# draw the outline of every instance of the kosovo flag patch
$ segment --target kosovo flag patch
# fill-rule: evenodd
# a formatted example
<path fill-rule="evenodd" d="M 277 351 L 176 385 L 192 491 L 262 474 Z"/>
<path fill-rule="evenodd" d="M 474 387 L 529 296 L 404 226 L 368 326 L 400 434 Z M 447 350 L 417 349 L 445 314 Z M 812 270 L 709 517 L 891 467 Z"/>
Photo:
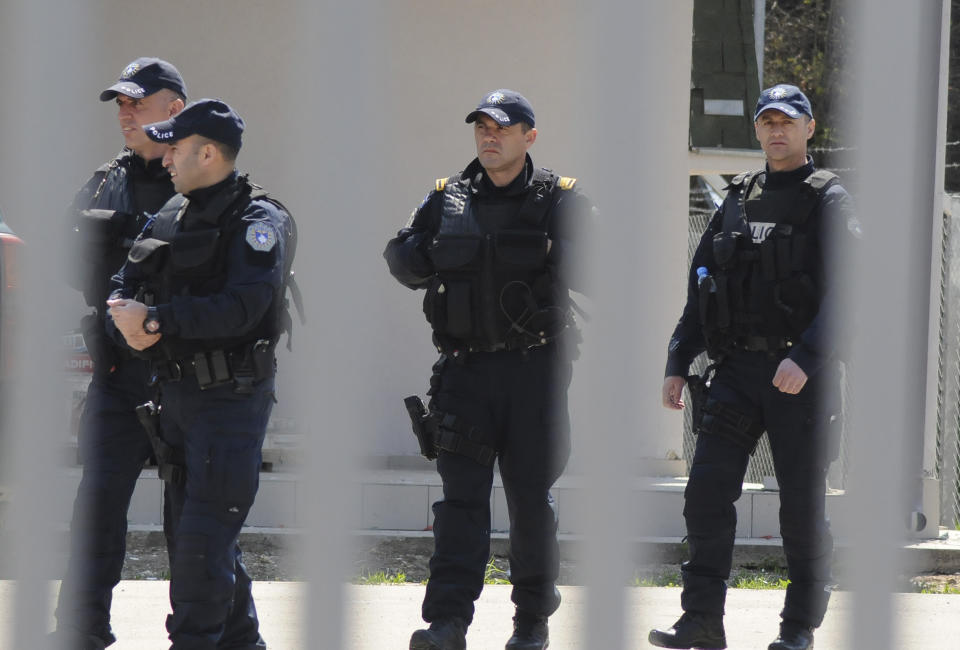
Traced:
<path fill-rule="evenodd" d="M 269 223 L 257 222 L 249 225 L 247 229 L 245 239 L 248 244 L 254 251 L 263 252 L 268 252 L 272 250 L 277 242 L 277 235 L 275 230 Z"/>

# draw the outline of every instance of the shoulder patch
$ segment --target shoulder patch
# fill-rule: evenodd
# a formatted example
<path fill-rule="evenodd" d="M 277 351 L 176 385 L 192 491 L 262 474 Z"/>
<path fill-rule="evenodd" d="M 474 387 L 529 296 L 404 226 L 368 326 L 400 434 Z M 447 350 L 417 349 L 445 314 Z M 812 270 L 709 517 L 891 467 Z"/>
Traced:
<path fill-rule="evenodd" d="M 560 177 L 557 182 L 558 187 L 563 190 L 568 190 L 572 189 L 576 182 L 577 178 L 567 177 Z"/>
<path fill-rule="evenodd" d="M 250 224 L 247 228 L 245 237 L 245 241 L 254 251 L 261 252 L 268 252 L 272 250 L 277 242 L 277 234 L 275 229 L 271 224 L 264 222 L 256 222 Z"/>
<path fill-rule="evenodd" d="M 448 178 L 440 178 L 436 180 L 435 188 L 437 192 L 443 192 L 447 182 Z"/>

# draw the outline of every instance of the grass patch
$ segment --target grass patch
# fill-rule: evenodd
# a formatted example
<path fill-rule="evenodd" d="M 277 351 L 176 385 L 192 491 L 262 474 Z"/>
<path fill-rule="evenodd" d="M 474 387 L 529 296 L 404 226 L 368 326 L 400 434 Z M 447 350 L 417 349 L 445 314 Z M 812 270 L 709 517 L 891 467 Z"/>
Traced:
<path fill-rule="evenodd" d="M 784 575 L 777 572 L 770 572 L 763 570 L 758 571 L 739 571 L 729 580 L 729 585 L 734 588 L 747 589 L 776 590 L 785 590 L 790 581 Z"/>
<path fill-rule="evenodd" d="M 775 571 L 760 570 L 740 570 L 732 576 L 728 583 L 729 588 L 750 589 L 759 589 L 772 590 L 785 589 L 790 582 L 783 573 Z M 642 574 L 635 574 L 631 586 L 640 587 L 682 587 L 682 578 L 680 572 L 675 570 L 663 570 Z"/>
<path fill-rule="evenodd" d="M 485 568 L 484 579 L 484 584 L 489 585 L 497 585 L 510 584 L 509 575 L 508 571 L 497 566 L 495 560 L 497 559 L 492 554 Z"/>
<path fill-rule="evenodd" d="M 682 586 L 680 571 L 668 570 L 645 575 L 635 574 L 633 581 L 633 586 L 638 587 L 678 587 Z"/>
<path fill-rule="evenodd" d="M 910 586 L 906 591 L 913 593 L 943 595 L 953 595 L 960 594 L 960 582 L 952 576 L 945 579 L 936 580 L 919 577 L 910 580 Z"/>
<path fill-rule="evenodd" d="M 378 571 L 374 573 L 364 573 L 355 580 L 355 584 L 366 585 L 374 585 L 405 584 L 407 581 L 405 572 L 389 573 L 382 571 Z"/>

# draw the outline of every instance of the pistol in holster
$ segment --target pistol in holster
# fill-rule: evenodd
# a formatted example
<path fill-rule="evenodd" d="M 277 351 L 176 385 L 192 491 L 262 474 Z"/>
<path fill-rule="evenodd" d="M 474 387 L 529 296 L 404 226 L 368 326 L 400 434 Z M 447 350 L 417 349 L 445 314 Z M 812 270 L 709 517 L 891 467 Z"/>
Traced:
<path fill-rule="evenodd" d="M 413 432 L 419 444 L 421 454 L 429 460 L 433 460 L 437 458 L 437 450 L 436 441 L 434 436 L 427 424 L 429 417 L 429 413 L 419 396 L 413 395 L 404 399 L 404 403 L 411 421 Z"/>
<path fill-rule="evenodd" d="M 691 400 L 692 431 L 697 432 L 702 423 L 703 415 L 703 408 L 706 403 L 712 377 L 715 374 L 716 364 L 708 366 L 704 371 L 702 375 L 689 375 L 685 377 Z"/>
<path fill-rule="evenodd" d="M 151 400 L 135 408 L 138 419 L 146 432 L 158 464 L 158 476 L 164 481 L 173 485 L 182 487 L 186 481 L 186 470 L 181 452 L 165 442 L 160 435 L 159 418 L 160 407 Z"/>

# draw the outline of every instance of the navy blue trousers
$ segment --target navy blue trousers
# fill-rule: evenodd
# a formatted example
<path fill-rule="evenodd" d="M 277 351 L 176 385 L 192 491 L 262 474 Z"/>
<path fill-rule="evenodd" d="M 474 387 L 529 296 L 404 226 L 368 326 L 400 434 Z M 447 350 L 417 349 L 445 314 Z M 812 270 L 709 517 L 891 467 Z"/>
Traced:
<path fill-rule="evenodd" d="M 137 479 L 152 450 L 149 441 L 136 416 L 134 409 L 149 400 L 148 387 L 149 371 L 146 361 L 129 359 L 119 363 L 113 374 L 96 373 L 90 383 L 79 424 L 78 441 L 82 472 L 72 516 L 70 557 L 58 599 L 57 611 L 58 627 L 100 637 L 106 645 L 115 641 L 110 624 L 112 590 L 120 580 L 126 549 L 127 512 Z"/>
<path fill-rule="evenodd" d="M 828 602 L 833 542 L 825 516 L 825 477 L 831 459 L 829 414 L 838 412 L 839 376 L 836 367 L 828 366 L 810 379 L 798 395 L 783 394 L 771 383 L 780 359 L 770 358 L 766 353 L 738 352 L 727 358 L 718 369 L 708 396 L 763 424 L 769 438 L 780 495 L 780 527 L 790 580 L 781 617 L 813 627 L 821 625 Z M 731 569 L 736 523 L 735 501 L 740 497 L 748 459 L 748 450 L 716 434 L 699 433 L 686 491 L 684 512 L 690 559 L 682 565 L 683 583 L 682 606 L 685 611 L 713 614 L 723 614 L 726 585 Z"/>
<path fill-rule="evenodd" d="M 560 597 L 555 585 L 559 570 L 556 510 L 549 491 L 568 461 L 570 444 L 567 391 L 571 376 L 571 361 L 564 359 L 554 345 L 523 351 L 476 353 L 462 362 L 448 361 L 442 372 L 433 406 L 480 430 L 485 444 L 496 448 L 510 521 L 510 578 L 513 585 L 512 600 L 520 611 L 549 617 L 559 606 Z M 424 621 L 455 617 L 472 622 L 475 601 L 482 590 L 485 570 L 490 554 L 492 469 L 468 457 L 441 451 L 436 464 L 443 483 L 444 499 L 433 504 L 435 549 L 430 562 L 430 575 L 422 608 Z"/>
<path fill-rule="evenodd" d="M 166 485 L 164 528 L 170 553 L 171 577 L 170 596 L 173 613 L 167 617 L 167 628 L 172 643 L 171 650 L 255 650 L 267 647 L 259 633 L 259 624 L 251 590 L 251 579 L 243 563 L 238 536 L 257 492 L 265 431 L 274 401 L 274 381 L 269 379 L 258 382 L 252 395 L 237 394 L 232 384 L 200 391 L 194 377 L 188 376 L 177 382 L 163 383 L 161 389 L 161 428 L 164 441 L 184 452 L 187 480 L 184 486 Z"/>

